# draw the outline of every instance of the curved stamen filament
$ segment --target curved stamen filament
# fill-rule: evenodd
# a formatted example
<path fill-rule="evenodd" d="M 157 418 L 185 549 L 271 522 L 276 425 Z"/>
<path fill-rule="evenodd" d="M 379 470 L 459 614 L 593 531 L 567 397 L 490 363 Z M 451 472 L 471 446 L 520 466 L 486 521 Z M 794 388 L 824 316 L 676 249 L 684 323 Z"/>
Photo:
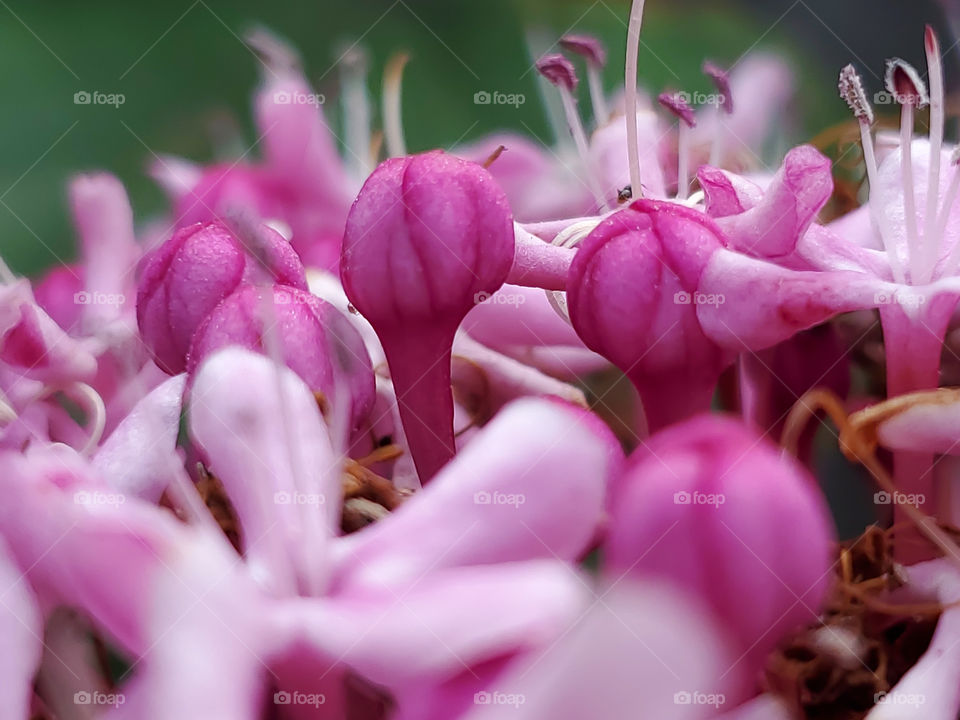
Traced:
<path fill-rule="evenodd" d="M 937 217 L 935 232 L 935 237 L 943 239 L 950 214 L 960 189 L 960 153 L 955 153 L 953 160 L 953 172 L 950 183 Z M 960 266 L 960 242 L 957 242 L 952 249 L 940 272 L 940 277 L 948 277 L 954 274 Z"/>
<path fill-rule="evenodd" d="M 850 459 L 859 462 L 870 472 L 879 487 L 892 495 L 899 492 L 891 477 L 875 455 L 876 443 L 870 423 L 854 422 L 844 407 L 842 400 L 829 390 L 815 389 L 806 393 L 792 408 L 786 420 L 781 441 L 785 451 L 796 456 L 800 437 L 808 421 L 820 410 L 824 410 L 840 431 L 839 442 L 841 450 Z M 960 547 L 939 527 L 934 519 L 924 513 L 914 503 L 901 503 L 904 512 L 926 538 L 944 553 L 945 557 L 960 567 Z M 889 402 L 903 402 L 895 399 Z"/>
<path fill-rule="evenodd" d="M 587 70 L 587 78 L 594 118 L 595 127 L 601 127 L 606 124 L 610 117 L 603 89 L 600 68 L 588 63 Z"/>
<path fill-rule="evenodd" d="M 566 87 L 558 86 L 564 110 L 568 123 L 583 169 L 588 185 L 601 211 L 609 210 L 609 205 L 592 171 L 589 156 L 589 148 L 584 128 L 572 94 Z"/>

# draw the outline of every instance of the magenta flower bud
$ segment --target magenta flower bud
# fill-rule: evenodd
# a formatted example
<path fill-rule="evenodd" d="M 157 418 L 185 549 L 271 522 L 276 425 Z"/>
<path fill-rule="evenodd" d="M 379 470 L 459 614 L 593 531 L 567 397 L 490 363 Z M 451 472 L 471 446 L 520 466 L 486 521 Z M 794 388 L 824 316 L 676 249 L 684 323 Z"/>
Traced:
<path fill-rule="evenodd" d="M 450 382 L 452 337 L 468 311 L 503 285 L 514 259 L 514 234 L 511 212 L 505 195 L 485 168 L 438 151 L 385 161 L 368 177 L 347 218 L 340 272 L 347 297 L 374 327 L 383 347 L 397 395 L 404 429 L 421 481 L 429 480 L 454 453 L 453 406 Z"/>
<path fill-rule="evenodd" d="M 187 368 L 191 378 L 204 359 L 219 349 L 229 346 L 238 346 L 266 354 L 271 342 L 264 329 L 275 332 L 283 362 L 303 379 L 312 391 L 322 393 L 329 401 L 338 398 L 345 388 L 349 395 L 351 429 L 358 429 L 373 407 L 375 396 L 375 382 L 371 362 L 360 334 L 334 306 L 309 293 L 290 286 L 275 285 L 271 288 L 247 285 L 227 297 L 210 313 L 197 330 L 188 355 Z"/>
<path fill-rule="evenodd" d="M 305 271 L 294 250 L 284 238 L 268 227 L 262 226 L 257 248 L 248 248 L 220 221 L 183 227 L 149 257 L 139 280 L 137 303 L 137 319 L 141 334 L 159 366 L 171 375 L 181 372 L 186 368 L 186 357 L 195 331 L 207 315 L 227 296 L 243 283 L 279 283 L 306 290 Z"/>
<path fill-rule="evenodd" d="M 588 347 L 608 359 L 628 376 L 641 396 L 650 432 L 708 408 L 719 375 L 734 357 L 730 351 L 722 350 L 703 334 L 698 317 L 699 305 L 720 305 L 724 299 L 720 296 L 704 296 L 698 292 L 700 277 L 711 255 L 726 243 L 713 221 L 698 211 L 671 203 L 639 200 L 602 221 L 583 242 L 570 268 L 567 291 L 570 315 L 574 329 Z"/>
<path fill-rule="evenodd" d="M 605 572 L 618 580 L 625 574 L 644 579 L 664 578 L 709 605 L 737 648 L 738 668 L 751 678 L 761 669 L 770 651 L 790 629 L 815 621 L 830 583 L 831 547 L 835 537 L 828 510 L 815 481 L 800 464 L 735 420 L 705 414 L 654 436 L 629 459 L 624 475 L 613 489 L 610 503 L 611 517 L 605 548 Z"/>

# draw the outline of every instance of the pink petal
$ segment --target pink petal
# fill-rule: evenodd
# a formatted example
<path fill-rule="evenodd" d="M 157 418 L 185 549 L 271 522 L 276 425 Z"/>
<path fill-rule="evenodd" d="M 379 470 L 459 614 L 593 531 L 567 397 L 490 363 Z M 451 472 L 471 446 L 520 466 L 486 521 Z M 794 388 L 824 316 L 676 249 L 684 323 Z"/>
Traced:
<path fill-rule="evenodd" d="M 41 658 L 43 629 L 41 616 L 25 577 L 7 552 L 6 545 L 0 537 L 0 720 L 22 720 L 28 716 L 33 690 L 33 677 Z"/>
<path fill-rule="evenodd" d="M 635 585 L 629 582 L 601 591 L 597 600 L 556 644 L 518 664 L 512 673 L 475 695 L 475 710 L 464 716 L 470 720 L 514 718 L 518 720 L 580 720 L 587 718 L 626 720 L 640 717 L 673 720 L 709 717 L 725 705 L 727 686 L 737 686 L 738 676 L 729 672 L 731 656 L 715 626 L 686 597 L 655 585 Z"/>
<path fill-rule="evenodd" d="M 93 468 L 107 480 L 115 491 L 127 495 L 140 497 L 154 502 L 158 500 L 170 479 L 171 463 L 175 465 L 181 462 L 174 453 L 179 432 L 182 401 L 186 378 L 185 373 L 168 379 L 140 400 L 99 449 L 93 459 Z"/>
<path fill-rule="evenodd" d="M 399 689 L 416 682 L 453 676 L 475 664 L 511 653 L 535 648 L 551 643 L 576 616 L 582 603 L 583 585 L 574 570 L 555 560 L 544 560 L 462 568 L 445 568 L 414 579 L 412 583 L 352 589 L 327 601 L 293 600 L 276 609 L 277 635 L 304 639 L 361 672 L 370 681 Z"/>
<path fill-rule="evenodd" d="M 782 166 L 765 192 L 762 202 L 742 213 L 719 218 L 718 224 L 730 240 L 731 246 L 745 253 L 761 257 L 777 257 L 789 254 L 832 194 L 833 188 L 831 161 L 811 146 L 801 146 L 791 150 L 785 158 Z"/>
<path fill-rule="evenodd" d="M 189 396 L 189 425 L 191 434 L 208 459 L 210 471 L 222 482 L 241 524 L 245 557 L 254 577 L 277 592 L 294 593 L 300 580 L 316 588 L 326 572 L 326 556 L 329 540 L 339 520 L 341 500 L 339 460 L 335 457 L 315 398 L 301 379 L 289 370 L 260 355 L 230 347 L 211 356 L 200 368 Z"/>
<path fill-rule="evenodd" d="M 607 479 L 622 452 L 609 432 L 595 416 L 562 403 L 530 399 L 514 402 L 499 413 L 441 472 L 430 485 L 378 523 L 337 542 L 337 585 L 347 587 L 357 584 L 374 587 L 415 579 L 425 571 L 449 567 L 555 557 L 572 561 L 587 549 L 601 520 Z"/>

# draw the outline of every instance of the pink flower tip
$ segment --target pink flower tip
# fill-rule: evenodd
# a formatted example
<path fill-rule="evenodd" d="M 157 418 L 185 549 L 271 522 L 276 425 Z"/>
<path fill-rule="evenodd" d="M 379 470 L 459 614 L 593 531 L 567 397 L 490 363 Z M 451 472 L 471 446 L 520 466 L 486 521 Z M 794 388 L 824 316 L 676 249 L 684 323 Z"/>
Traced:
<path fill-rule="evenodd" d="M 726 114 L 733 114 L 734 108 L 729 73 L 710 61 L 705 61 L 702 66 L 702 70 L 711 80 L 720 95 L 722 99 L 722 108 Z"/>
<path fill-rule="evenodd" d="M 595 67 L 602 68 L 606 63 L 606 50 L 602 43 L 596 38 L 592 36 L 579 34 L 567 34 L 562 37 L 559 42 L 564 49 L 568 51 L 584 57 L 588 63 Z"/>
<path fill-rule="evenodd" d="M 693 110 L 687 101 L 685 93 L 681 92 L 663 92 L 658 97 L 658 101 L 660 105 L 672 113 L 682 122 L 691 128 L 696 127 L 696 118 Z"/>
<path fill-rule="evenodd" d="M 887 61 L 887 65 L 885 77 L 885 85 L 888 92 L 901 104 L 909 104 L 917 108 L 922 108 L 929 104 L 929 97 L 926 85 L 917 71 L 911 64 L 899 58 L 894 58 Z"/>
<path fill-rule="evenodd" d="M 305 271 L 294 250 L 284 238 L 267 226 L 261 228 L 256 256 L 220 221 L 183 227 L 148 257 L 138 284 L 137 319 L 142 337 L 160 367 L 170 374 L 182 372 L 186 367 L 186 357 L 195 331 L 210 312 L 242 283 L 280 283 L 306 290 Z"/>
<path fill-rule="evenodd" d="M 559 53 L 543 55 L 536 63 L 537 70 L 550 82 L 554 85 L 572 92 L 577 88 L 578 80 L 575 70 L 571 62 Z"/>

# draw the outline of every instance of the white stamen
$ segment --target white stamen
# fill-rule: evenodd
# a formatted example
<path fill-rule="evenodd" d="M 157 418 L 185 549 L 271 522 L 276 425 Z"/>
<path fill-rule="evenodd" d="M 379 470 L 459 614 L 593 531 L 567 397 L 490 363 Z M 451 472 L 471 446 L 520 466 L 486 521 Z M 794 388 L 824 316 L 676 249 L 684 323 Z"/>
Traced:
<path fill-rule="evenodd" d="M 53 385 L 45 387 L 38 399 L 48 397 L 59 391 L 78 404 L 86 416 L 86 428 L 88 432 L 88 437 L 82 448 L 77 451 L 81 454 L 87 456 L 92 455 L 97 448 L 104 432 L 106 420 L 106 413 L 104 401 L 98 392 L 88 384 L 80 382 L 74 382 L 64 386 Z"/>
<path fill-rule="evenodd" d="M 600 68 L 588 63 L 587 70 L 587 77 L 590 94 L 595 126 L 599 128 L 605 126 L 610 117 L 603 88 Z"/>
<path fill-rule="evenodd" d="M 390 157 L 401 157 L 407 155 L 402 126 L 401 97 L 403 69 L 410 57 L 404 53 L 400 53 L 393 56 L 388 62 L 384 72 L 383 91 L 383 116 L 384 130 L 387 152 Z"/>
<path fill-rule="evenodd" d="M 878 170 L 871 128 L 874 118 L 873 110 L 864 90 L 860 76 L 852 65 L 847 65 L 840 72 L 838 86 L 840 96 L 848 105 L 858 121 L 869 189 L 873 193 L 878 187 Z M 884 248 L 889 260 L 894 280 L 902 284 L 905 280 L 904 270 L 901 265 L 897 249 L 893 241 L 893 233 L 888 222 L 876 212 L 872 204 L 869 212 L 880 233 Z"/>
<path fill-rule="evenodd" d="M 599 216 L 573 223 L 565 228 L 555 236 L 551 244 L 556 246 L 572 248 L 576 246 L 584 239 L 604 220 L 606 216 Z M 566 292 L 546 290 L 545 293 L 550 305 L 560 318 L 571 325 Z"/>
<path fill-rule="evenodd" d="M 681 120 L 679 124 L 678 139 L 678 177 L 677 200 L 684 201 L 688 197 L 690 181 L 689 176 L 690 154 L 689 145 L 689 128 L 686 123 Z"/>
<path fill-rule="evenodd" d="M 627 146 L 630 174 L 630 182 L 634 198 L 642 198 L 642 187 L 640 171 L 638 133 L 636 112 L 637 102 L 637 72 L 640 34 L 645 0 L 633 0 L 629 19 L 625 68 L 625 117 L 627 136 Z"/>
<path fill-rule="evenodd" d="M 914 122 L 914 105 L 911 101 L 901 105 L 901 168 L 903 180 L 904 211 L 908 249 L 908 259 L 910 271 L 911 283 L 916 284 L 921 276 L 920 269 L 921 254 L 919 245 L 918 228 L 912 158 L 912 138 Z"/>
<path fill-rule="evenodd" d="M 905 271 L 901 264 L 898 251 L 893 241 L 893 234 L 886 219 L 879 216 L 871 203 L 870 213 L 880 232 L 882 242 L 890 264 L 893 277 L 896 283 L 905 283 Z M 879 188 L 878 179 L 878 169 L 873 140 L 869 125 L 862 120 L 859 122 L 864 160 L 870 192 L 874 191 Z"/>
<path fill-rule="evenodd" d="M 371 155 L 371 115 L 369 97 L 367 91 L 367 57 L 361 49 L 354 47 L 345 52 L 340 63 L 340 72 L 343 94 L 343 108 L 345 143 L 347 154 L 347 161 L 355 181 L 362 182 L 372 171 L 376 161 Z"/>
<path fill-rule="evenodd" d="M 935 232 L 935 237 L 942 241 L 945 233 L 950 214 L 960 189 L 960 151 L 959 147 L 954 153 L 952 158 L 953 172 L 949 186 L 938 214 Z M 960 267 L 960 240 L 953 247 L 940 272 L 940 277 L 951 277 Z"/>
<path fill-rule="evenodd" d="M 0 283 L 5 284 L 11 284 L 15 282 L 17 278 L 0 255 Z"/>
<path fill-rule="evenodd" d="M 933 29 L 928 25 L 925 32 L 925 46 L 930 86 L 930 126 L 929 130 L 930 146 L 929 170 L 927 186 L 927 200 L 924 229 L 922 275 L 918 280 L 919 284 L 929 282 L 937 260 L 939 247 L 942 241 L 942 232 L 934 232 L 937 225 L 937 207 L 940 185 L 940 164 L 944 130 L 944 90 L 942 66 L 939 43 Z"/>
<path fill-rule="evenodd" d="M 709 165 L 716 167 L 720 167 L 723 160 L 723 154 L 725 150 L 727 129 L 723 117 L 723 113 L 718 110 L 716 110 L 713 120 L 714 129 L 709 158 Z"/>
<path fill-rule="evenodd" d="M 609 205 L 597 180 L 592 171 L 589 155 L 589 147 L 582 122 L 576 107 L 576 102 L 571 91 L 562 85 L 557 85 L 561 98 L 566 119 L 577 150 L 588 185 L 601 211 L 609 209 Z"/>

